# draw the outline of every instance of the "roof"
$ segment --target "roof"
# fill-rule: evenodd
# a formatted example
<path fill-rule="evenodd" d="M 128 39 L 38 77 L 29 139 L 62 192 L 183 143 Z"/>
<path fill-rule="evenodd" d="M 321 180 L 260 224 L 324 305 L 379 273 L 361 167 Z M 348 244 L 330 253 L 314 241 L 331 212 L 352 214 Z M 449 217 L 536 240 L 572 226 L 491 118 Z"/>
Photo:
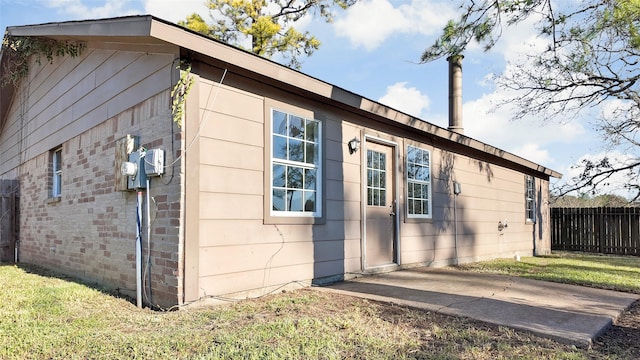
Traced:
<path fill-rule="evenodd" d="M 407 127 L 453 143 L 476 152 L 498 157 L 514 164 L 551 177 L 560 178 L 562 174 L 526 159 L 474 139 L 427 122 L 298 71 L 230 45 L 226 44 L 177 25 L 150 15 L 140 15 L 113 18 L 49 23 L 22 26 L 8 27 L 6 32 L 13 36 L 35 36 L 52 38 L 58 40 L 70 40 L 90 42 L 96 40 L 143 44 L 147 47 L 164 47 L 171 45 L 216 59 L 253 75 L 257 79 L 277 82 L 282 86 L 313 97 L 348 110 L 366 114 L 401 127 Z M 0 90 L 0 125 L 4 121 L 10 102 L 6 98 L 12 95 L 14 90 L 10 84 Z M 2 52 L 0 52 L 0 63 L 2 60 Z"/>

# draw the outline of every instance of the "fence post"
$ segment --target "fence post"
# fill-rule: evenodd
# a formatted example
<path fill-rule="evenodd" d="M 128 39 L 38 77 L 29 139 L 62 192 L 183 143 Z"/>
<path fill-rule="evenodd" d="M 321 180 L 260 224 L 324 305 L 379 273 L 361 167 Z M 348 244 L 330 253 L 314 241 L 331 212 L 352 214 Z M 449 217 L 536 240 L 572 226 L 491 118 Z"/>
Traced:
<path fill-rule="evenodd" d="M 18 189 L 18 184 L 17 180 L 12 180 L 0 179 L 0 262 L 13 262 L 19 227 L 18 222 L 18 197 L 17 193 Z"/>
<path fill-rule="evenodd" d="M 640 208 L 635 207 L 631 208 L 632 212 L 632 216 L 630 216 L 631 243 L 632 253 L 634 255 L 640 255 Z"/>

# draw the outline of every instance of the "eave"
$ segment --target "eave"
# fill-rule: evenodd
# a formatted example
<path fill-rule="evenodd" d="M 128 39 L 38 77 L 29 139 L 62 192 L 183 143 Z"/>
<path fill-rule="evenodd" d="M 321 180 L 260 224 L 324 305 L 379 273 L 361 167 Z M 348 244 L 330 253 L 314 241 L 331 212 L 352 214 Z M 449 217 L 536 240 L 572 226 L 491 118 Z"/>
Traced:
<path fill-rule="evenodd" d="M 335 106 L 364 114 L 375 119 L 422 132 L 426 135 L 467 148 L 472 152 L 499 158 L 514 165 L 545 176 L 559 178 L 563 175 L 558 172 L 511 153 L 474 139 L 445 129 L 328 83 L 243 50 L 212 39 L 174 24 L 148 15 L 41 24 L 6 28 L 9 34 L 15 36 L 41 36 L 63 41 L 67 40 L 91 42 L 106 42 L 119 43 L 144 47 L 150 51 L 154 49 L 166 50 L 168 46 L 174 46 L 218 60 L 263 82 L 268 81 L 299 93 L 303 93 Z M 0 99 L 0 126 L 4 121 L 15 89 L 11 86 L 3 87 Z"/>

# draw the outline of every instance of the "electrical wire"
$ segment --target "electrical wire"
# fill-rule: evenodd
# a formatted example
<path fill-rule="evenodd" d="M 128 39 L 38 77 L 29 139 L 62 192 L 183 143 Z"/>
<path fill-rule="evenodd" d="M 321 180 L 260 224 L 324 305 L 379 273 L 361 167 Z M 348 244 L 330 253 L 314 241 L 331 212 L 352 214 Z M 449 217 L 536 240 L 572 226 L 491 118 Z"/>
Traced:
<path fill-rule="evenodd" d="M 172 117 L 168 120 L 170 120 L 171 143 L 171 157 L 175 156 L 175 139 L 174 126 Z M 171 183 L 174 177 L 175 173 L 175 168 L 172 164 L 171 169 L 171 174 L 169 179 L 165 183 L 164 178 L 162 182 L 165 186 Z M 176 57 L 172 62 L 171 69 L 176 68 L 175 64 L 177 61 L 181 61 L 181 57 Z M 171 71 L 170 88 L 174 83 L 174 71 Z"/>
<path fill-rule="evenodd" d="M 193 137 L 184 150 L 174 161 L 166 165 L 165 164 L 165 168 L 173 165 L 179 161 L 187 152 L 195 142 L 198 137 L 202 127 L 202 125 L 205 119 L 206 112 L 204 110 L 197 127 L 196 131 Z M 213 97 L 212 104 L 216 101 L 219 91 L 228 71 L 226 67 L 220 80 L 217 84 L 216 91 Z M 205 104 L 209 104 L 211 99 L 211 95 L 214 87 L 213 86 L 209 89 L 209 93 Z"/>
<path fill-rule="evenodd" d="M 263 270 L 263 282 L 262 286 L 263 290 L 265 288 L 267 279 L 270 277 L 271 268 L 271 264 L 276 255 L 283 249 L 285 244 L 285 240 L 284 236 L 277 225 L 276 224 L 272 225 L 274 226 L 279 235 L 281 239 L 281 241 L 279 249 L 274 253 L 271 256 L 265 264 L 265 266 Z M 268 274 L 269 276 L 266 275 Z"/>
<path fill-rule="evenodd" d="M 163 166 L 166 169 L 172 167 L 171 177 L 166 183 L 163 181 L 164 184 L 167 185 L 172 181 L 174 174 L 173 166 L 183 157 L 195 142 L 198 137 L 204 121 L 205 117 L 206 111 L 203 111 L 203 113 L 198 124 L 196 131 L 192 139 L 189 143 L 185 148 L 183 152 L 171 162 Z M 218 83 L 217 81 L 216 91 L 214 95 L 212 103 L 216 101 L 219 91 L 228 72 L 228 68 L 225 68 L 223 74 Z M 172 156 L 175 152 L 174 143 L 174 133 L 173 126 L 171 126 L 171 134 Z M 206 104 L 208 105 L 211 99 L 211 95 L 214 87 L 212 86 L 209 91 Z M 172 68 L 175 63 L 179 58 L 172 61 Z M 145 159 L 145 163 L 152 164 Z M 173 84 L 173 77 L 172 82 Z"/>
<path fill-rule="evenodd" d="M 252 297 L 234 298 L 222 296 L 212 295 L 205 295 L 195 300 L 190 301 L 179 305 L 175 305 L 171 307 L 166 309 L 166 311 L 170 311 L 181 308 L 189 306 L 193 304 L 207 299 L 212 299 L 232 303 L 248 300 L 256 299 L 260 299 L 278 292 L 282 289 L 289 286 L 293 284 L 296 284 L 303 288 L 310 286 L 302 281 L 290 281 L 279 286 L 263 294 Z M 316 287 L 317 285 L 312 284 L 311 287 Z"/>
<path fill-rule="evenodd" d="M 152 297 L 151 288 L 151 279 L 147 284 L 147 277 L 151 277 L 151 266 L 152 268 L 151 259 L 151 241 L 150 229 L 147 237 L 146 258 L 145 265 L 142 277 L 143 285 L 143 296 L 147 304 L 154 308 L 164 311 L 168 310 L 153 302 L 151 298 Z M 147 220 L 149 229 L 153 228 L 154 225 L 157 219 L 158 209 L 155 197 L 149 195 L 150 191 L 150 180 L 147 178 Z M 152 200 L 155 210 L 153 218 L 151 216 L 150 206 Z"/>
<path fill-rule="evenodd" d="M 150 272 L 151 261 L 150 248 L 150 236 L 147 236 L 147 259 L 143 273 L 143 296 L 148 304 L 156 308 L 163 310 L 167 310 L 156 304 L 151 301 L 151 284 L 146 284 L 148 275 Z M 188 151 L 195 142 L 199 135 L 205 120 L 206 111 L 204 110 L 192 139 L 185 148 L 183 152 L 171 162 L 163 166 L 164 169 L 174 166 Z M 223 73 L 216 87 L 216 92 L 211 99 L 214 87 L 215 86 L 210 87 L 207 97 L 206 105 L 215 103 L 222 84 L 229 70 L 225 68 Z M 156 210 L 153 221 L 148 227 L 152 227 L 157 217 L 157 205 L 153 199 Z M 173 146 L 174 137 L 173 130 L 173 126 L 171 126 L 172 136 L 171 142 L 172 144 L 172 156 L 175 150 Z M 149 197 L 148 195 L 150 190 L 149 185 L 147 185 L 147 203 L 149 203 Z M 143 158 L 144 164 L 154 165 L 145 158 Z M 174 175 L 172 170 L 171 178 L 167 183 L 163 182 L 166 186 L 171 182 Z M 172 65 L 180 59 L 174 59 Z M 149 179 L 147 179 L 147 184 L 149 184 Z M 148 222 L 150 217 L 148 213 Z"/>

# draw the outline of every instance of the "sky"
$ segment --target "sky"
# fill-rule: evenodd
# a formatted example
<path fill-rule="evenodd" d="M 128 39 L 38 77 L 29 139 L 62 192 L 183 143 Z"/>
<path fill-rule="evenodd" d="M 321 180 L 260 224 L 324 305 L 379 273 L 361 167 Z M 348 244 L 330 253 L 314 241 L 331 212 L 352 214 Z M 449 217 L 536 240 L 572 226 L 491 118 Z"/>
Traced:
<path fill-rule="evenodd" d="M 332 24 L 318 18 L 306 17 L 296 28 L 314 34 L 321 42 L 321 47 L 311 57 L 303 59 L 301 72 L 445 128 L 448 123 L 448 64 L 444 59 L 425 64 L 419 64 L 421 53 L 432 44 L 448 20 L 458 17 L 457 1 L 419 0 L 361 0 L 346 11 L 337 10 Z M 505 32 L 497 46 L 489 52 L 484 52 L 476 45 L 471 45 L 464 54 L 463 67 L 463 123 L 465 135 L 507 151 L 564 174 L 564 180 L 578 173 L 570 167 L 584 158 L 596 158 L 605 152 L 601 137 L 593 130 L 592 121 L 584 117 L 562 122 L 532 117 L 513 121 L 513 110 L 507 106 L 496 108 L 496 104 L 509 96 L 507 92 L 495 86 L 491 80 L 492 75 L 511 70 L 513 65 L 520 62 L 524 53 L 545 45 L 543 40 L 536 37 L 532 22 L 525 22 Z M 150 14 L 171 22 L 176 22 L 195 12 L 201 14 L 206 21 L 211 19 L 204 0 L 0 0 L 0 28 L 40 23 L 103 18 L 129 15 Z M 601 191 L 626 195 L 625 191 L 615 190 L 624 180 L 613 179 L 611 186 Z M 615 158 L 625 158 L 625 153 L 613 153 Z"/>

